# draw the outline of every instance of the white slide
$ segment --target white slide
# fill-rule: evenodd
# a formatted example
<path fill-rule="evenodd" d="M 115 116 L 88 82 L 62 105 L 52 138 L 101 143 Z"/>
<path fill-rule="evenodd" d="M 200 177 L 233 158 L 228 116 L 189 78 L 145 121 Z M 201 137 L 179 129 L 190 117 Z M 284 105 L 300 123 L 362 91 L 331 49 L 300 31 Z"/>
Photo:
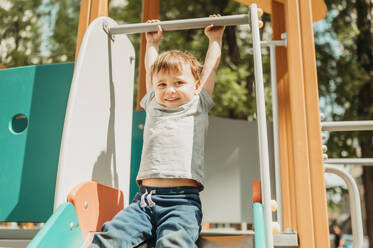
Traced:
<path fill-rule="evenodd" d="M 118 35 L 109 38 L 104 28 L 105 23 L 110 26 L 118 25 L 110 17 L 101 17 L 94 20 L 88 28 L 83 39 L 78 58 L 74 71 L 66 113 L 61 144 L 57 178 L 56 183 L 54 209 L 66 200 L 69 191 L 78 184 L 85 181 L 95 181 L 119 189 L 123 192 L 126 206 L 129 198 L 131 147 L 133 103 L 133 91 L 135 56 L 134 48 L 126 35 Z"/>

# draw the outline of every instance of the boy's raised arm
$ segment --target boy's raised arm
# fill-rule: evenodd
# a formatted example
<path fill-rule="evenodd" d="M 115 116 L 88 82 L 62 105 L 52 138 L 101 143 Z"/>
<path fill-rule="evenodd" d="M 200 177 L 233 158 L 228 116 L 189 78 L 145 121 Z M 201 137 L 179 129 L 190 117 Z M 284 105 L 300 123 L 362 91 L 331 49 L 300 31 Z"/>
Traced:
<path fill-rule="evenodd" d="M 162 36 L 162 29 L 159 25 L 158 27 L 158 31 L 156 32 L 151 32 L 145 33 L 146 41 L 145 63 L 146 79 L 146 89 L 147 91 L 151 89 L 152 88 L 152 84 L 150 72 L 151 68 L 152 65 L 158 56 L 159 44 L 159 42 Z M 158 20 L 150 20 L 147 22 L 156 22 L 160 20 Z"/>
<path fill-rule="evenodd" d="M 220 61 L 221 55 L 222 42 L 222 38 L 225 26 L 216 26 L 210 25 L 205 28 L 205 34 L 209 40 L 209 46 L 207 51 L 203 68 L 201 75 L 201 86 L 204 87 L 209 94 L 212 95 L 215 83 L 216 71 L 218 67 Z M 217 16 L 215 15 L 210 17 Z"/>

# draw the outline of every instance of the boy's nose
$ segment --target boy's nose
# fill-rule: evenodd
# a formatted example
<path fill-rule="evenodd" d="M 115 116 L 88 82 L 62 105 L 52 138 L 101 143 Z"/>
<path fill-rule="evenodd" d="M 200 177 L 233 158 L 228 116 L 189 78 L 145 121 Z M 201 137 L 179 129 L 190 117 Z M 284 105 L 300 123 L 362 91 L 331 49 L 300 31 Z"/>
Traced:
<path fill-rule="evenodd" d="M 168 87 L 166 91 L 168 93 L 172 93 L 176 92 L 175 88 L 171 86 L 172 87 Z"/>

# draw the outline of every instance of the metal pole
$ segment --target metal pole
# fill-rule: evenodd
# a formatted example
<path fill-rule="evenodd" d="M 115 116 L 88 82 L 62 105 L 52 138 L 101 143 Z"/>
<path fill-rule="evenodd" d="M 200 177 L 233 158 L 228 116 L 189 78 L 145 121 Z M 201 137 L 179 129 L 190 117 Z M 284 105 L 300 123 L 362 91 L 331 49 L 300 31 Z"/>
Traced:
<path fill-rule="evenodd" d="M 254 70 L 256 90 L 258 127 L 259 143 L 259 149 L 260 167 L 261 175 L 262 197 L 264 205 L 266 228 L 266 233 L 267 247 L 273 248 L 272 220 L 271 201 L 271 197 L 270 180 L 268 147 L 266 118 L 265 103 L 263 79 L 263 75 L 261 53 L 261 49 L 257 7 L 255 3 L 250 6 L 250 11 L 252 30 L 254 61 Z"/>
<path fill-rule="evenodd" d="M 232 26 L 236 25 L 249 24 L 249 16 L 246 14 L 242 14 L 240 15 L 231 15 L 212 18 L 207 17 L 203 18 L 187 19 L 176 20 L 166 21 L 162 21 L 155 23 L 145 23 L 127 24 L 109 27 L 109 32 L 111 35 L 118 34 L 130 34 L 157 31 L 157 26 L 160 25 L 163 31 L 181 30 L 194 29 L 200 29 L 212 24 L 216 26 Z"/>
<path fill-rule="evenodd" d="M 286 40 L 271 40 L 269 41 L 261 41 L 261 46 L 265 47 L 278 46 L 286 46 Z"/>
<path fill-rule="evenodd" d="M 278 109 L 277 86 L 277 81 L 276 60 L 275 45 L 271 44 L 270 47 L 270 56 L 271 74 L 272 96 L 273 119 L 274 145 L 274 149 L 275 171 L 276 195 L 276 199 L 278 203 L 277 218 L 278 223 L 279 221 L 280 229 L 280 233 L 283 229 L 282 206 L 282 188 L 281 177 L 280 154 L 279 140 L 278 121 Z"/>
<path fill-rule="evenodd" d="M 342 178 L 345 182 L 348 188 L 350 201 L 351 221 L 352 225 L 352 229 L 354 248 L 359 248 L 363 247 L 363 229 L 361 209 L 359 193 L 356 183 L 350 174 L 345 171 L 344 170 L 334 166 L 326 165 L 325 170 L 326 173 L 332 173 L 337 175 Z"/>
<path fill-rule="evenodd" d="M 352 165 L 356 165 L 369 166 L 373 166 L 373 158 L 349 158 L 345 159 L 339 158 L 329 158 L 331 159 L 327 159 L 323 162 L 326 164 L 335 164 Z"/>
<path fill-rule="evenodd" d="M 322 131 L 357 131 L 355 130 L 366 131 L 373 130 L 373 121 L 338 121 L 334 122 L 321 122 Z"/>

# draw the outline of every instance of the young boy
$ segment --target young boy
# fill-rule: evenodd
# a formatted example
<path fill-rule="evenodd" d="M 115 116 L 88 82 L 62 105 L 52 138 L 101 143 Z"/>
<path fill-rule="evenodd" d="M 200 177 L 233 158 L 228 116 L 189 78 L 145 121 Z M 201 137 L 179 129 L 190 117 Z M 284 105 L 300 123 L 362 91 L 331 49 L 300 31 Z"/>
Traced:
<path fill-rule="evenodd" d="M 215 77 L 221 54 L 222 36 L 225 28 L 211 25 L 205 28 L 205 33 L 209 40 L 209 46 L 202 72 L 200 77 L 201 64 L 190 54 L 175 50 L 168 51 L 158 55 L 158 45 L 162 35 L 162 28 L 158 26 L 158 32 L 146 33 L 147 44 L 145 58 L 146 80 L 147 93 L 141 101 L 141 105 L 146 111 L 147 116 L 144 132 L 144 142 L 140 167 L 137 178 L 140 189 L 132 204 L 117 214 L 112 221 L 105 223 L 101 232 L 96 234 L 91 247 L 133 247 L 153 239 L 156 247 L 196 247 L 195 243 L 198 239 L 201 228 L 202 213 L 199 193 L 203 188 L 204 141 L 208 124 L 208 111 L 214 104 L 211 97 L 214 87 Z"/>

